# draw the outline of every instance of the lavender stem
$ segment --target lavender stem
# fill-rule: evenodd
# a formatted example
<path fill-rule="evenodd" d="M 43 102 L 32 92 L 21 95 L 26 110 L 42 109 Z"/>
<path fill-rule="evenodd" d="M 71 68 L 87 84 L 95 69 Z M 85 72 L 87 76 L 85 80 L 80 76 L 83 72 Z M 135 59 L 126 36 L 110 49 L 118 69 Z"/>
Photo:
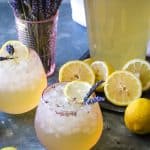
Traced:
<path fill-rule="evenodd" d="M 44 20 L 44 13 L 43 0 L 38 0 L 38 18 L 39 16 L 38 20 Z"/>
<path fill-rule="evenodd" d="M 24 6 L 24 2 L 21 0 L 20 0 L 22 9 L 23 11 L 23 19 L 27 20 L 27 13 L 26 15 L 27 12 Z"/>
<path fill-rule="evenodd" d="M 99 81 L 94 85 L 92 87 L 85 97 L 84 98 L 84 99 L 85 104 L 88 99 L 96 89 L 97 87 L 103 83 L 105 82 L 102 80 L 100 81 Z"/>
<path fill-rule="evenodd" d="M 32 9 L 31 4 L 31 0 L 24 0 L 23 2 L 26 8 L 27 8 L 26 12 L 27 10 L 26 14 L 28 15 L 26 15 L 29 21 L 30 19 L 31 21 Z"/>
<path fill-rule="evenodd" d="M 91 98 L 90 97 L 96 89 L 97 87 L 103 83 L 105 82 L 102 80 L 98 82 L 94 85 L 92 87 L 84 98 L 84 100 L 83 104 L 94 104 L 94 103 L 103 101 L 106 99 L 104 97 L 98 96 Z"/>
<path fill-rule="evenodd" d="M 38 1 L 36 0 L 32 0 L 32 21 L 37 21 L 38 19 Z"/>
<path fill-rule="evenodd" d="M 4 57 L 0 57 L 0 61 L 11 60 L 9 59 L 13 59 L 15 58 Z"/>

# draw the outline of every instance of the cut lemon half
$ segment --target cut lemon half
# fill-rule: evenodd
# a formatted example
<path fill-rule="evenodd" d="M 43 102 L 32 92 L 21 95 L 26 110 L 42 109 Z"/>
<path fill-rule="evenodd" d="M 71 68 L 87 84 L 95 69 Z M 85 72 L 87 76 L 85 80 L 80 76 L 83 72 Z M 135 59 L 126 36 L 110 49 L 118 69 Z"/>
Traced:
<path fill-rule="evenodd" d="M 14 147 L 4 147 L 0 149 L 1 150 L 18 150 Z"/>
<path fill-rule="evenodd" d="M 21 42 L 17 41 L 13 40 L 15 41 L 7 41 L 2 47 L 0 51 L 0 56 L 5 57 L 12 57 L 16 58 L 21 59 L 27 58 L 29 55 L 29 51 L 27 47 L 23 44 Z M 6 47 L 11 46 L 13 49 L 14 50 L 13 54 L 10 54 L 7 49 L 9 49 Z"/>
<path fill-rule="evenodd" d="M 106 96 L 108 100 L 109 101 L 114 104 L 120 106 L 125 106 L 129 104 L 132 101 L 140 97 L 142 93 L 142 86 L 140 80 L 134 75 L 130 72 L 126 71 L 116 71 L 110 75 L 107 79 L 104 86 L 104 91 Z"/>
<path fill-rule="evenodd" d="M 101 80 L 105 81 L 108 77 L 114 70 L 112 66 L 109 64 L 103 61 L 94 61 L 91 65 L 91 67 L 93 70 L 95 74 L 95 78 L 96 82 Z M 104 83 L 95 90 L 97 91 L 102 91 L 104 86 Z"/>
<path fill-rule="evenodd" d="M 91 58 L 88 58 L 82 61 L 84 62 L 89 65 L 90 65 L 95 61 Z"/>
<path fill-rule="evenodd" d="M 147 61 L 139 59 L 134 59 L 129 61 L 123 66 L 123 70 L 126 70 L 131 72 L 135 75 L 141 80 L 142 84 L 143 91 L 144 91 L 150 88 L 150 63 L 147 62 Z"/>
<path fill-rule="evenodd" d="M 89 91 L 91 87 L 91 85 L 89 83 L 81 81 L 74 81 L 67 83 L 64 89 L 64 95 L 68 98 L 66 99 L 73 102 L 82 103 L 84 102 L 84 98 Z"/>
<path fill-rule="evenodd" d="M 73 61 L 70 61 L 66 63 L 60 68 L 59 75 L 59 81 L 62 82 L 67 82 L 77 80 L 83 81 L 87 82 L 92 85 L 95 83 L 95 76 L 93 71 L 91 67 L 85 63 L 81 61 L 77 60 Z"/>

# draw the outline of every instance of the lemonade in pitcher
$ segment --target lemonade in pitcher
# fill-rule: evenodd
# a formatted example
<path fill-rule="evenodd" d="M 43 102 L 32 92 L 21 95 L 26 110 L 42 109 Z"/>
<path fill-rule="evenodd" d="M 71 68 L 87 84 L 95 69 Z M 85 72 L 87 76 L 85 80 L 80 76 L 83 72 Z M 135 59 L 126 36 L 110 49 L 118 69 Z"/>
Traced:
<path fill-rule="evenodd" d="M 104 60 L 112 64 L 116 69 L 120 69 L 128 60 L 135 58 L 140 58 L 144 59 L 145 57 L 147 44 L 149 39 L 150 19 L 150 1 L 148 0 L 140 1 L 142 0 L 85 0 L 85 6 L 87 25 L 88 29 L 89 39 L 90 53 L 93 58 L 97 60 Z"/>

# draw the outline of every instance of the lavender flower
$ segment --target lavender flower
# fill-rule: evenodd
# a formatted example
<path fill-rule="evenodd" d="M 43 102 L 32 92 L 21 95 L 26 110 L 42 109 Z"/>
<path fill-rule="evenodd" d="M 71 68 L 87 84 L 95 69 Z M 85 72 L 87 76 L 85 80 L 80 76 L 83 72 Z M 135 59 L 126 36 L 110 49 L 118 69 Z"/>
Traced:
<path fill-rule="evenodd" d="M 9 3 L 10 5 L 13 9 L 16 16 L 18 17 L 22 16 L 23 12 L 22 10 L 21 1 L 19 0 L 10 0 Z"/>
<path fill-rule="evenodd" d="M 29 16 L 29 20 L 33 19 L 32 18 L 32 5 L 31 0 L 24 0 L 23 3 L 24 7 L 27 12 L 27 16 L 25 17 Z"/>
<path fill-rule="evenodd" d="M 11 55 L 13 55 L 15 51 L 14 52 L 14 47 L 11 45 L 7 45 L 6 47 L 6 51 Z"/>
<path fill-rule="evenodd" d="M 96 89 L 97 87 L 103 83 L 105 82 L 102 80 L 100 81 L 99 81 L 94 85 L 92 87 L 89 91 L 84 98 L 84 104 L 92 104 L 97 102 L 104 101 L 104 98 L 99 96 L 93 97 L 95 98 L 90 98 L 90 97 Z"/>
<path fill-rule="evenodd" d="M 57 12 L 58 9 L 60 5 L 62 0 L 9 0 L 9 2 L 14 11 L 15 15 L 20 18 L 23 19 L 33 21 L 48 19 L 52 16 L 54 16 Z"/>
<path fill-rule="evenodd" d="M 36 0 L 32 0 L 32 16 L 33 20 L 38 20 L 38 1 Z"/>
<path fill-rule="evenodd" d="M 52 15 L 55 15 L 60 5 L 62 0 L 51 0 L 51 9 L 50 7 Z"/>
<path fill-rule="evenodd" d="M 97 96 L 93 98 L 89 98 L 83 103 L 85 104 L 89 104 L 87 105 L 92 104 L 93 104 L 97 102 L 101 102 L 105 100 L 105 98 L 103 97 Z"/>
<path fill-rule="evenodd" d="M 46 7 L 45 12 L 46 18 L 50 18 L 51 14 L 51 7 L 52 3 L 51 5 L 51 0 L 46 0 Z"/>
<path fill-rule="evenodd" d="M 42 0 L 38 0 L 38 15 L 41 21 L 42 20 L 44 19 L 44 5 L 43 7 L 44 1 Z"/>

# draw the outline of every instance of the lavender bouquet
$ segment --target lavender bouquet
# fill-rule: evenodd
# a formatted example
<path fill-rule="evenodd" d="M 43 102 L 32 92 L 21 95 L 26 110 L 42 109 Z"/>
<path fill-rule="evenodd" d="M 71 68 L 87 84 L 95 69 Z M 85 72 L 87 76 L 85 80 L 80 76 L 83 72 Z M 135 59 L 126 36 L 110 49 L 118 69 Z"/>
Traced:
<path fill-rule="evenodd" d="M 56 14 L 58 9 L 60 5 L 62 0 L 9 0 L 9 4 L 10 4 L 15 14 L 15 16 L 20 17 L 18 18 L 30 21 L 39 21 L 43 20 L 48 19 Z"/>
<path fill-rule="evenodd" d="M 62 0 L 9 0 L 9 3 L 13 10 L 15 17 L 19 40 L 30 48 L 36 50 L 40 57 L 44 66 L 46 72 L 50 74 L 54 71 L 55 63 L 55 46 L 56 40 L 57 20 L 57 13 Z"/>

